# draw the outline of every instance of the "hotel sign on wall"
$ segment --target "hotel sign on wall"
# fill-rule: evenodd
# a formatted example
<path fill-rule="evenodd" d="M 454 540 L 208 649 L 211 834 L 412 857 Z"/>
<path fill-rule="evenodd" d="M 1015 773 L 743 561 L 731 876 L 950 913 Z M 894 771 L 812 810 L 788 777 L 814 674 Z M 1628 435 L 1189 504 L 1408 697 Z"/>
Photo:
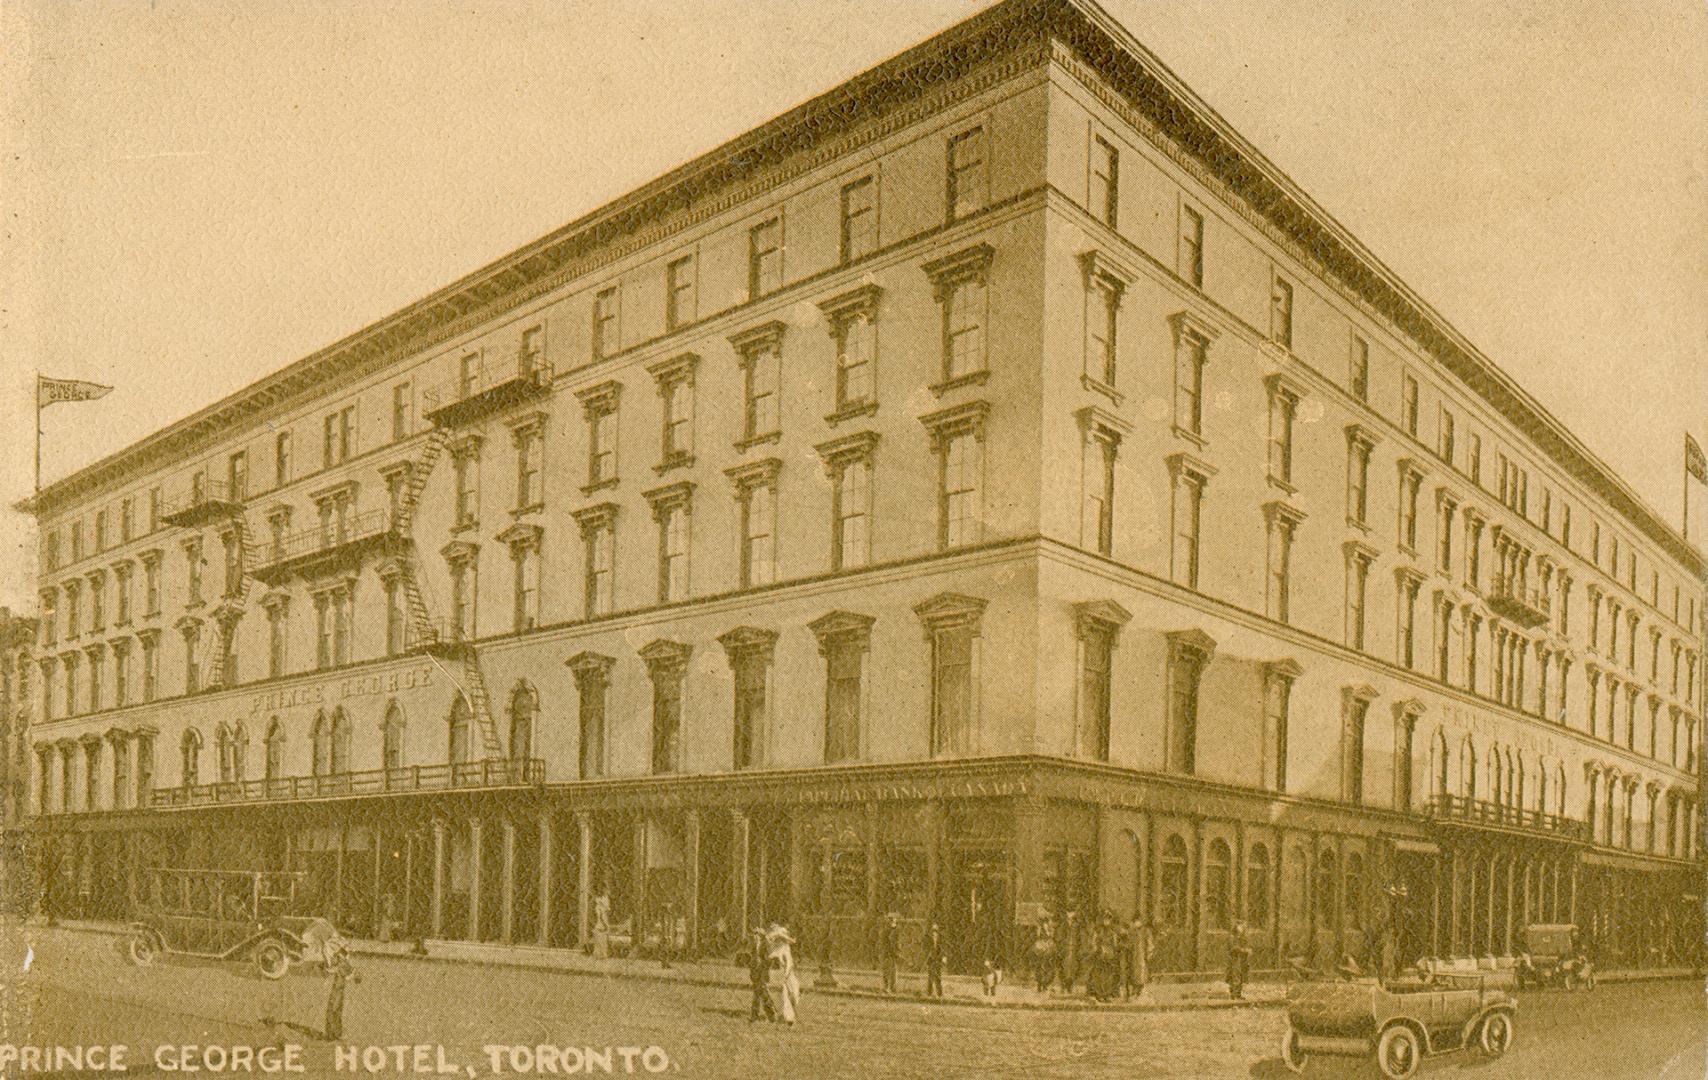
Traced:
<path fill-rule="evenodd" d="M 406 693 L 432 686 L 432 664 L 407 669 L 355 675 L 256 694 L 252 697 L 251 715 L 256 716 L 300 708 L 314 708 L 339 705 L 348 700 L 365 697 Z"/>
<path fill-rule="evenodd" d="M 1469 710 L 1447 704 L 1443 709 L 1443 719 L 1448 730 L 1462 734 L 1471 733 L 1487 740 L 1545 755 L 1558 755 L 1561 751 L 1555 739 L 1550 736 L 1539 736 L 1479 710 Z"/>

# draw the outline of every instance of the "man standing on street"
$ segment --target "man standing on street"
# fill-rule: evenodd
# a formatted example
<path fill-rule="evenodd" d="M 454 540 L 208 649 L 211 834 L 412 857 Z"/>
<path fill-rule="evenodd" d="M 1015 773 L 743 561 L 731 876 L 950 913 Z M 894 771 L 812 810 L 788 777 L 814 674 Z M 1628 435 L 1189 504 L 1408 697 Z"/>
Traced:
<path fill-rule="evenodd" d="M 341 1039 L 343 1032 L 343 1014 L 346 996 L 346 985 L 355 975 L 353 967 L 349 960 L 347 947 L 340 942 L 330 940 L 326 946 L 324 967 L 331 979 L 325 1011 L 323 1033 L 328 1042 Z"/>
<path fill-rule="evenodd" d="M 1230 944 L 1227 975 L 1230 998 L 1237 1000 L 1243 1000 L 1243 987 L 1249 974 L 1252 949 L 1247 938 L 1246 929 L 1243 921 L 1235 924 Z"/>
<path fill-rule="evenodd" d="M 926 996 L 939 999 L 943 998 L 942 977 L 945 958 L 942 937 L 938 925 L 934 922 L 930 924 L 925 943 L 927 978 Z"/>
<path fill-rule="evenodd" d="M 899 947 L 899 914 L 890 911 L 880 931 L 878 951 L 882 976 L 882 991 L 887 994 L 895 994 L 897 986 L 897 966 Z"/>
<path fill-rule="evenodd" d="M 770 960 L 768 945 L 763 931 L 756 927 L 751 931 L 747 958 L 752 996 L 750 1011 L 750 1023 L 760 1020 L 762 1012 L 764 1020 L 776 1022 L 779 1016 L 769 993 Z"/>

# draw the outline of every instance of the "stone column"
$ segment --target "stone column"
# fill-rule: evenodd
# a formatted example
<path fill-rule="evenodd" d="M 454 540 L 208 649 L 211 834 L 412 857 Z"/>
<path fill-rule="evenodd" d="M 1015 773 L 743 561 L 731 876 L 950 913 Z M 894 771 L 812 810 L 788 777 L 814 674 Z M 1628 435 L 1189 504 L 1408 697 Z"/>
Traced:
<path fill-rule="evenodd" d="M 749 905 L 748 885 L 751 838 L 751 821 L 744 809 L 732 809 L 734 857 L 733 894 L 732 900 L 737 930 L 745 937 L 751 927 Z"/>
<path fill-rule="evenodd" d="M 538 891 L 536 944 L 543 947 L 550 944 L 550 927 L 553 915 L 552 904 L 552 886 L 554 853 L 551 817 L 548 811 L 540 810 L 537 823 L 539 843 L 537 884 Z"/>
<path fill-rule="evenodd" d="M 500 931 L 501 940 L 506 944 L 512 944 L 514 939 L 515 859 L 516 830 L 513 819 L 507 817 L 502 820 L 502 845 Z"/>
<path fill-rule="evenodd" d="M 347 843 L 347 826 L 341 825 L 338 830 L 338 844 L 335 856 L 334 897 L 333 910 L 335 923 L 343 923 L 345 891 L 344 885 L 345 877 L 345 855 Z"/>
<path fill-rule="evenodd" d="M 469 907 L 468 913 L 467 932 L 468 940 L 476 942 L 480 941 L 480 916 L 481 896 L 483 884 L 482 877 L 482 829 L 480 817 L 476 816 L 469 819 L 470 841 Z"/>
<path fill-rule="evenodd" d="M 942 825 L 943 809 L 940 802 L 932 800 L 925 803 L 923 817 L 925 832 L 927 883 L 927 922 L 933 922 L 938 919 L 940 902 Z"/>
<path fill-rule="evenodd" d="M 633 837 L 634 853 L 632 862 L 631 887 L 631 902 L 633 949 L 644 939 L 646 925 L 650 920 L 650 913 L 647 909 L 648 853 L 647 833 L 648 827 L 648 814 L 643 810 L 638 816 L 634 829 Z"/>
<path fill-rule="evenodd" d="M 443 899 L 445 879 L 445 868 L 446 828 L 444 820 L 436 819 L 432 823 L 433 845 L 432 889 L 430 904 L 431 935 L 435 938 L 443 938 Z"/>
<path fill-rule="evenodd" d="M 584 948 L 591 947 L 591 873 L 592 827 L 589 812 L 577 810 L 574 814 L 578 832 L 577 891 L 577 931 L 578 943 Z"/>
<path fill-rule="evenodd" d="M 699 810 L 689 808 L 685 813 L 687 837 L 686 842 L 686 860 L 688 865 L 686 902 L 685 909 L 687 948 L 691 951 L 697 951 L 699 943 L 699 916 L 701 828 Z"/>

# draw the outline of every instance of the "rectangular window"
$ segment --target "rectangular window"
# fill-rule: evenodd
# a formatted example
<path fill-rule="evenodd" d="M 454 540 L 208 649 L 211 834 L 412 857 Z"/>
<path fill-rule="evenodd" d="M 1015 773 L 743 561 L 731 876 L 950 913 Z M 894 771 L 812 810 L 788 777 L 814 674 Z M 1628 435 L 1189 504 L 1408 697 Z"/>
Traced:
<path fill-rule="evenodd" d="M 1104 555 L 1111 555 L 1114 529 L 1113 512 L 1117 439 L 1100 431 L 1090 432 L 1084 441 L 1082 470 L 1083 502 L 1082 544 Z"/>
<path fill-rule="evenodd" d="M 406 647 L 406 626 L 402 587 L 398 578 L 390 577 L 383 581 L 385 604 L 385 647 L 387 656 L 401 655 Z"/>
<path fill-rule="evenodd" d="M 90 712 L 99 712 L 103 707 L 104 657 L 102 651 L 97 650 L 89 652 L 89 676 L 88 699 Z"/>
<path fill-rule="evenodd" d="M 458 363 L 458 398 L 467 398 L 480 390 L 484 381 L 480 352 L 470 352 L 461 356 Z"/>
<path fill-rule="evenodd" d="M 769 584 L 776 580 L 776 490 L 771 484 L 759 483 L 747 488 L 741 501 L 742 543 L 741 564 L 742 586 L 747 587 Z"/>
<path fill-rule="evenodd" d="M 1371 455 L 1373 447 L 1369 439 L 1350 434 L 1348 442 L 1346 516 L 1350 522 L 1361 525 L 1367 524 L 1368 504 L 1368 480 Z"/>
<path fill-rule="evenodd" d="M 825 758 L 827 763 L 855 760 L 859 757 L 864 646 L 861 638 L 852 634 L 839 634 L 824 639 L 826 663 L 826 713 Z"/>
<path fill-rule="evenodd" d="M 987 315 L 988 292 L 984 275 L 972 275 L 953 282 L 948 288 L 943 298 L 944 318 L 944 380 L 949 381 L 979 373 L 986 369 L 986 349 L 985 322 Z"/>
<path fill-rule="evenodd" d="M 1277 276 L 1273 278 L 1270 315 L 1271 320 L 1270 333 L 1271 340 L 1284 348 L 1291 349 L 1293 341 L 1293 287 L 1289 282 Z"/>
<path fill-rule="evenodd" d="M 614 407 L 595 407 L 588 411 L 588 486 L 596 486 L 617 480 L 616 451 L 617 416 Z"/>
<path fill-rule="evenodd" d="M 1404 668 L 1411 669 L 1415 662 L 1415 635 L 1416 601 L 1420 585 L 1416 580 L 1406 579 L 1399 583 L 1397 589 L 1397 662 Z"/>
<path fill-rule="evenodd" d="M 455 455 L 453 462 L 454 496 L 454 525 L 459 528 L 474 526 L 478 519 L 479 487 L 479 477 L 478 458 L 472 453 L 466 452 Z"/>
<path fill-rule="evenodd" d="M 519 375 L 526 376 L 530 375 L 544 363 L 544 328 L 538 324 L 526 328 L 522 331 L 518 353 L 517 371 Z"/>
<path fill-rule="evenodd" d="M 268 647 L 268 663 L 269 677 L 279 677 L 286 673 L 286 649 L 288 626 L 286 608 L 281 604 L 269 610 L 268 615 L 269 642 Z M 394 588 L 388 591 L 388 610 L 395 601 Z"/>
<path fill-rule="evenodd" d="M 1364 738 L 1369 699 L 1348 695 L 1346 699 L 1342 738 L 1342 760 L 1343 766 L 1342 783 L 1344 800 L 1351 805 L 1359 806 L 1363 804 L 1364 770 Z M 1332 906 L 1332 898 L 1328 903 Z"/>
<path fill-rule="evenodd" d="M 350 405 L 326 415 L 323 422 L 323 467 L 329 468 L 347 461 L 351 457 L 355 422 L 355 405 Z"/>
<path fill-rule="evenodd" d="M 1419 413 L 1419 389 L 1417 381 L 1408 371 L 1402 375 L 1401 425 L 1405 433 L 1416 439 L 1418 433 Z"/>
<path fill-rule="evenodd" d="M 120 503 L 120 542 L 128 542 L 134 538 L 134 503 L 132 497 L 126 497 Z"/>
<path fill-rule="evenodd" d="M 782 226 L 779 218 L 771 218 L 751 228 L 749 234 L 749 299 L 756 299 L 776 291 L 782 286 Z"/>
<path fill-rule="evenodd" d="M 1175 479 L 1172 504 L 1173 536 L 1171 568 L 1174 581 L 1189 588 L 1198 588 L 1200 521 L 1204 478 L 1184 471 Z"/>
<path fill-rule="evenodd" d="M 524 509 L 538 506 L 543 503 L 542 481 L 543 475 L 543 428 L 537 426 L 518 432 L 516 441 L 517 457 L 517 509 Z"/>
<path fill-rule="evenodd" d="M 862 456 L 846 459 L 837 464 L 833 476 L 833 540 L 832 569 L 839 570 L 865 566 L 870 558 L 871 465 L 870 458 Z"/>
<path fill-rule="evenodd" d="M 983 127 L 975 127 L 952 138 L 948 143 L 947 158 L 947 198 L 948 216 L 951 221 L 960 219 L 983 208 L 987 200 L 988 180 L 986 161 L 985 133 Z"/>
<path fill-rule="evenodd" d="M 1445 683 L 1449 679 L 1450 669 L 1451 620 L 1453 609 L 1452 602 L 1443 597 L 1437 597 L 1434 615 L 1435 674 L 1438 679 Z"/>
<path fill-rule="evenodd" d="M 849 263 L 870 254 L 877 247 L 877 214 L 874 178 L 867 176 L 848 183 L 841 189 L 841 214 L 840 255 L 842 263 Z"/>
<path fill-rule="evenodd" d="M 941 440 L 939 459 L 939 548 L 950 548 L 977 542 L 980 537 L 981 503 L 982 444 L 973 431 L 964 431 L 951 434 Z"/>
<path fill-rule="evenodd" d="M 866 312 L 836 321 L 835 333 L 837 356 L 836 403 L 838 413 L 872 403 L 875 399 L 874 373 L 876 341 L 876 329 L 870 313 Z"/>
<path fill-rule="evenodd" d="M 1409 469 L 1401 473 L 1400 484 L 1400 501 L 1398 531 L 1400 544 L 1403 549 L 1415 552 L 1417 543 L 1417 520 L 1418 500 L 1422 479 L 1420 474 Z"/>
<path fill-rule="evenodd" d="M 931 632 L 932 690 L 932 746 L 934 755 L 951 756 L 966 753 L 969 749 L 972 719 L 972 664 L 974 627 L 970 622 L 934 627 Z"/>
<path fill-rule="evenodd" d="M 95 549 L 97 553 L 104 551 L 109 547 L 110 543 L 108 524 L 108 512 L 103 509 L 96 512 L 95 520 Z"/>
<path fill-rule="evenodd" d="M 1195 436 L 1203 436 L 1203 374 L 1207 356 L 1207 341 L 1198 335 L 1187 333 L 1182 335 L 1176 349 L 1175 378 L 1175 428 Z"/>
<path fill-rule="evenodd" d="M 1438 514 L 1437 549 L 1437 564 L 1441 574 L 1450 574 L 1452 565 L 1454 520 L 1457 505 L 1452 499 L 1442 498 L 1439 503 Z"/>
<path fill-rule="evenodd" d="M 1115 286 L 1103 277 L 1097 276 L 1087 290 L 1086 307 L 1087 340 L 1085 370 L 1087 376 L 1109 387 L 1114 387 L 1116 378 L 1119 295 Z"/>
<path fill-rule="evenodd" d="M 669 263 L 666 270 L 666 331 L 675 330 L 693 321 L 696 316 L 696 285 L 694 256 L 685 255 Z"/>
<path fill-rule="evenodd" d="M 1270 393 L 1268 460 L 1269 478 L 1289 487 L 1292 482 L 1295 421 L 1299 399 L 1295 392 L 1277 385 Z"/>
<path fill-rule="evenodd" d="M 1455 416 L 1444 405 L 1440 411 L 1439 422 L 1437 455 L 1451 467 L 1455 461 Z"/>
<path fill-rule="evenodd" d="M 614 522 L 604 521 L 593 526 L 585 533 L 584 604 L 586 617 L 590 618 L 610 614 L 613 605 Z"/>
<path fill-rule="evenodd" d="M 85 555 L 85 549 L 83 525 L 82 520 L 71 522 L 70 533 L 71 562 L 75 563 L 82 560 Z"/>
<path fill-rule="evenodd" d="M 768 669 L 767 657 L 761 650 L 749 649 L 743 651 L 733 662 L 734 693 L 733 700 L 733 766 L 738 769 L 751 768 L 761 763 L 759 753 L 766 721 L 766 697 Z"/>
<path fill-rule="evenodd" d="M 202 603 L 203 563 L 201 542 L 198 538 L 185 546 L 187 569 L 187 594 L 188 604 L 192 606 Z"/>
<path fill-rule="evenodd" d="M 688 378 L 673 378 L 661 385 L 662 405 L 662 464 L 667 466 L 692 460 L 694 445 L 694 382 Z"/>
<path fill-rule="evenodd" d="M 282 487 L 290 481 L 292 469 L 292 434 L 288 431 L 277 433 L 275 440 L 275 486 Z"/>
<path fill-rule="evenodd" d="M 1349 648 L 1362 651 L 1366 643 L 1366 609 L 1368 582 L 1371 559 L 1363 554 L 1355 553 L 1348 558 L 1347 565 L 1346 598 L 1346 642 Z"/>
<path fill-rule="evenodd" d="M 391 423 L 391 434 L 394 441 L 402 440 L 410 435 L 411 423 L 412 388 L 408 381 L 392 386 Z"/>
<path fill-rule="evenodd" d="M 1110 753 L 1112 662 L 1114 650 L 1114 630 L 1107 625 L 1085 627 L 1082 640 L 1083 652 L 1079 705 L 1081 732 L 1077 749 L 1080 755 L 1098 761 L 1108 761 Z"/>
<path fill-rule="evenodd" d="M 158 559 L 146 559 L 144 565 L 145 615 L 151 616 L 158 615 L 160 611 L 160 588 L 159 565 Z"/>
<path fill-rule="evenodd" d="M 593 359 L 598 360 L 614 354 L 620 347 L 618 332 L 618 309 L 619 295 L 617 287 L 611 286 L 599 291 L 593 301 L 591 346 Z"/>
<path fill-rule="evenodd" d="M 1293 679 L 1290 675 L 1276 671 L 1272 667 L 1266 676 L 1264 692 L 1264 763 L 1265 780 L 1270 790 L 1284 793 L 1287 789 L 1288 730 L 1290 715 L 1290 695 Z"/>
<path fill-rule="evenodd" d="M 656 774 L 671 773 L 680 770 L 682 689 L 682 673 L 677 671 L 655 674 L 653 681 L 653 717 L 652 772 Z"/>
<path fill-rule="evenodd" d="M 604 675 L 591 670 L 577 679 L 580 735 L 580 777 L 584 780 L 604 775 L 607 682 Z"/>
<path fill-rule="evenodd" d="M 1094 136 L 1091 148 L 1090 197 L 1089 210 L 1111 228 L 1117 225 L 1118 218 L 1119 154 L 1115 146 L 1101 136 Z"/>
<path fill-rule="evenodd" d="M 1189 206 L 1182 204 L 1180 216 L 1179 259 L 1178 273 L 1193 286 L 1202 287 L 1204 278 L 1204 220 L 1201 214 Z"/>
<path fill-rule="evenodd" d="M 1349 380 L 1349 387 L 1353 396 L 1361 402 L 1369 402 L 1369 346 L 1366 340 L 1355 334 L 1352 339 Z"/>
<path fill-rule="evenodd" d="M 152 702 L 157 697 L 158 681 L 158 649 L 157 640 L 153 635 L 139 636 L 141 641 L 143 678 L 142 702 Z"/>
<path fill-rule="evenodd" d="M 750 346 L 745 355 L 745 374 L 744 435 L 747 442 L 778 433 L 780 427 L 780 390 L 781 366 L 780 345 L 773 340 Z"/>
<path fill-rule="evenodd" d="M 539 550 L 536 544 L 517 544 L 513 553 L 513 629 L 518 632 L 527 631 L 538 625 L 539 617 L 539 584 L 540 562 Z"/>
<path fill-rule="evenodd" d="M 1290 566 L 1295 527 L 1293 522 L 1280 516 L 1274 516 L 1270 524 L 1268 539 L 1267 610 L 1270 617 L 1284 623 L 1290 621 Z"/>
<path fill-rule="evenodd" d="M 685 599 L 688 594 L 689 550 L 689 520 L 687 506 L 675 505 L 661 511 L 659 523 L 659 552 L 658 599 L 661 604 Z"/>

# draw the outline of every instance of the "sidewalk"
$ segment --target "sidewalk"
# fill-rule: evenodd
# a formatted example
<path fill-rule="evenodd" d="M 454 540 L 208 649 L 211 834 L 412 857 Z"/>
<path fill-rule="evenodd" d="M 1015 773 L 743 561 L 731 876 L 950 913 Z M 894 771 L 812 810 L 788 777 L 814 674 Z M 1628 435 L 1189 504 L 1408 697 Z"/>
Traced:
<path fill-rule="evenodd" d="M 1169 1011 L 1244 1008 L 1277 1008 L 1284 1004 L 1287 983 L 1266 971 L 1246 986 L 1244 1000 L 1232 1000 L 1222 980 L 1152 982 L 1142 995 L 1128 1001 L 1095 1002 L 1081 990 L 1071 996 L 1055 990 L 1040 995 L 1025 978 L 1009 972 L 993 998 L 985 997 L 978 977 L 945 974 L 942 1000 L 925 997 L 923 973 L 901 972 L 896 995 L 881 992 L 881 975 L 875 970 L 835 969 L 833 986 L 822 983 L 819 971 L 809 959 L 798 968 L 804 992 L 923 1004 L 930 1003 L 971 1007 L 1098 1011 Z M 427 962 L 484 964 L 728 988 L 745 992 L 749 984 L 746 969 L 730 961 L 711 959 L 678 961 L 666 970 L 657 960 L 593 957 L 573 949 L 429 939 L 426 958 L 413 955 L 411 943 L 353 939 L 350 947 L 357 956 L 378 956 Z M 1599 970 L 1597 980 L 1605 983 L 1694 977 L 1688 968 Z M 90 920 L 60 920 L 59 929 L 115 934 L 124 932 L 125 924 Z"/>

